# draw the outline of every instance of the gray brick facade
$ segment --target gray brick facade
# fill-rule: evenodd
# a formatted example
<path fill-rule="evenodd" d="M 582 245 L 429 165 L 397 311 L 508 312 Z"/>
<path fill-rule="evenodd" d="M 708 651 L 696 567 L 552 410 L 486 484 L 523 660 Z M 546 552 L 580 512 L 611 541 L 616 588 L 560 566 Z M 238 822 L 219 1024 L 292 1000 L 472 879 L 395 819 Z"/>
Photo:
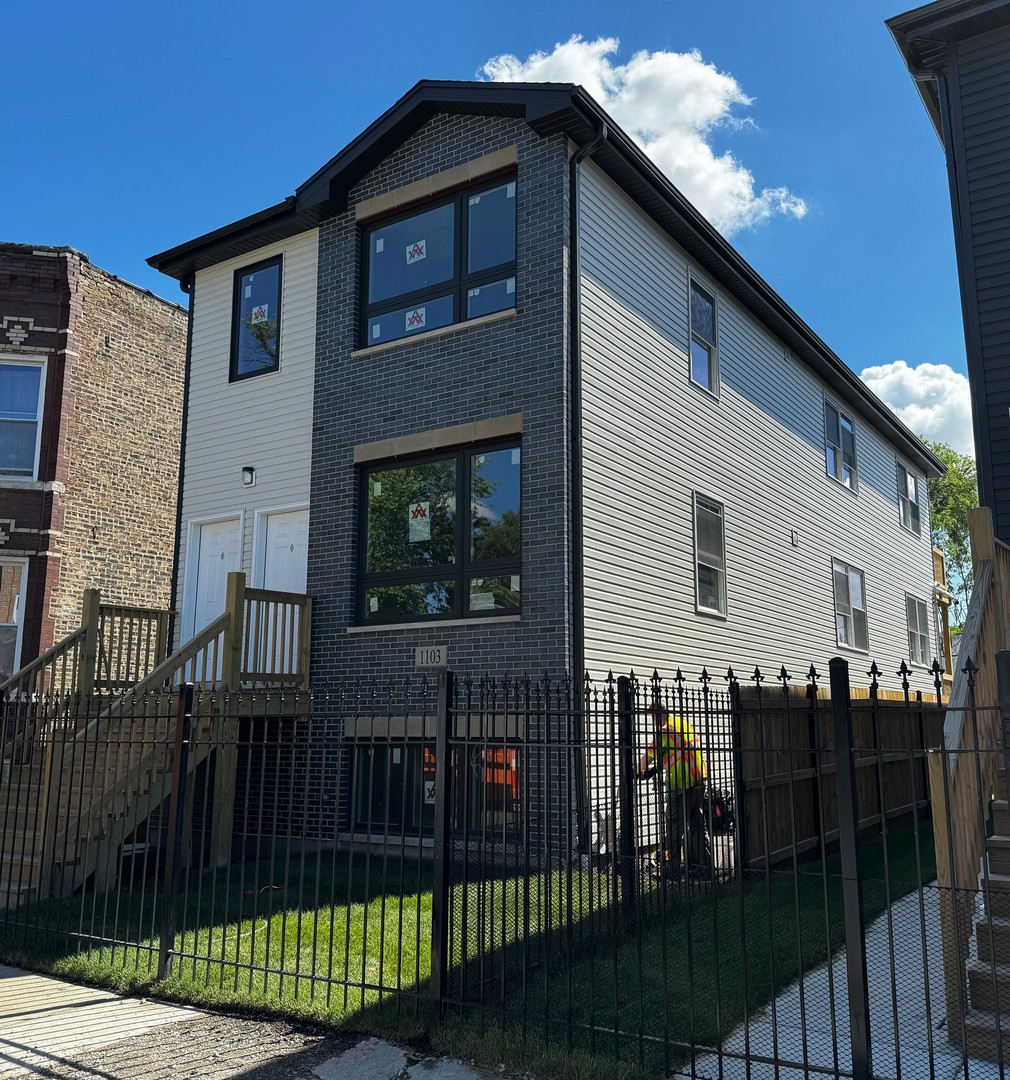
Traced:
<path fill-rule="evenodd" d="M 557 676 L 569 670 L 571 633 L 566 259 L 568 226 L 567 147 L 563 136 L 539 137 L 520 119 L 438 114 L 351 190 L 348 211 L 320 228 L 317 332 L 308 590 L 314 598 L 312 670 L 319 685 L 362 673 L 404 674 L 414 670 L 414 649 L 423 645 L 448 644 L 450 667 L 461 672 L 546 672 Z M 492 418 L 522 412 L 522 614 L 519 622 L 484 622 L 347 634 L 354 622 L 360 512 L 354 445 Z M 517 312 L 515 317 L 421 341 L 405 341 L 384 350 L 356 357 L 361 236 L 354 217 L 355 204 L 513 144 L 517 147 Z"/>

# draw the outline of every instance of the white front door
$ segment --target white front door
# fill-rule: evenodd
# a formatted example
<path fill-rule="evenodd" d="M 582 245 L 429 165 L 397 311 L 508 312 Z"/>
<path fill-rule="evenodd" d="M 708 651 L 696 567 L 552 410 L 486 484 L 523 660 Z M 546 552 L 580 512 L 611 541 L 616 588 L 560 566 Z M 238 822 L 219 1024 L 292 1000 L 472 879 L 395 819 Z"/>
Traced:
<path fill-rule="evenodd" d="M 225 611 L 227 574 L 241 569 L 241 518 L 202 524 L 194 531 L 196 578 L 192 593 L 192 617 L 190 621 L 190 636 L 196 635 Z"/>
<path fill-rule="evenodd" d="M 307 509 L 267 514 L 264 527 L 263 588 L 283 592 L 302 593 L 306 592 L 307 570 L 308 515 Z"/>
<path fill-rule="evenodd" d="M 0 682 L 7 681 L 20 667 L 20 652 L 24 610 L 24 599 L 27 582 L 27 561 L 17 560 L 0 560 Z"/>

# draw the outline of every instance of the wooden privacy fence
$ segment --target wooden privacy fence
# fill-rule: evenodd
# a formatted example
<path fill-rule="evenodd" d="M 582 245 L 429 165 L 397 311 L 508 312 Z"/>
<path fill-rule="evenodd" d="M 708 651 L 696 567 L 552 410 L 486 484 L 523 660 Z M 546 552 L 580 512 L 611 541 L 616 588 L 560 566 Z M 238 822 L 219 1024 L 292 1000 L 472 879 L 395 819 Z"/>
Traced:
<path fill-rule="evenodd" d="M 753 868 L 769 866 L 816 851 L 838 839 L 837 763 L 832 702 L 826 691 L 813 686 L 761 689 L 739 687 L 734 695 L 733 726 L 737 809 L 741 865 Z M 917 692 L 892 695 L 873 687 L 852 690 L 851 708 L 859 826 L 862 830 L 930 806 L 925 750 L 941 741 L 945 707 Z"/>

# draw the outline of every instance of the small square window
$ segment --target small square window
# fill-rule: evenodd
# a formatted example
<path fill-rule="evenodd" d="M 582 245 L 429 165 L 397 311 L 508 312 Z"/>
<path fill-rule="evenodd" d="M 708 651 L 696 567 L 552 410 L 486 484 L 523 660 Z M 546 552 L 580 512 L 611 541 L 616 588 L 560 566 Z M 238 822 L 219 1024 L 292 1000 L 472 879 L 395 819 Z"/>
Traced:
<path fill-rule="evenodd" d="M 855 489 L 857 481 L 855 440 L 852 420 L 833 405 L 825 401 L 824 411 L 825 421 L 826 464 L 827 475 L 848 488 Z"/>
<path fill-rule="evenodd" d="M 916 474 L 906 468 L 900 461 L 896 463 L 896 476 L 899 507 L 899 518 L 902 526 L 917 535 L 921 533 L 920 491 L 918 478 Z"/>
<path fill-rule="evenodd" d="M 724 509 L 722 504 L 696 493 L 695 500 L 696 597 L 697 610 L 724 615 L 726 611 Z"/>
<path fill-rule="evenodd" d="M 477 189 L 467 189 L 447 199 L 440 205 L 368 226 L 363 236 L 366 285 L 363 298 L 362 347 L 376 345 L 514 308 L 516 299 L 516 182 L 512 180 Z"/>
<path fill-rule="evenodd" d="M 923 666 L 928 666 L 930 662 L 930 635 L 927 605 L 925 601 L 906 595 L 906 613 L 908 633 L 909 657 L 911 663 Z"/>
<path fill-rule="evenodd" d="M 235 381 L 278 370 L 281 308 L 281 258 L 277 257 L 236 272 L 234 282 L 232 345 L 230 380 Z"/>
<path fill-rule="evenodd" d="M 832 564 L 833 572 L 834 598 L 837 644 L 865 652 L 869 650 L 864 576 L 861 570 L 836 560 Z"/>
<path fill-rule="evenodd" d="M 0 478 L 31 481 L 36 478 L 44 385 L 44 365 L 37 363 L 5 363 L 0 363 Z"/>
<path fill-rule="evenodd" d="M 714 393 L 718 384 L 718 373 L 716 339 L 716 314 L 714 298 L 692 281 L 690 288 L 690 377 L 692 381 Z"/>

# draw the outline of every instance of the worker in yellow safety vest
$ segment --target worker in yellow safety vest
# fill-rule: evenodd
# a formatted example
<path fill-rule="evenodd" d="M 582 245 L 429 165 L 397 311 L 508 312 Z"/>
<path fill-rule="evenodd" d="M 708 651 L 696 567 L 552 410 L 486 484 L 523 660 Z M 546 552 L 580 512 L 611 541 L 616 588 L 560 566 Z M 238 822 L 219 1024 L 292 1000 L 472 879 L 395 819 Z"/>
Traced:
<path fill-rule="evenodd" d="M 656 734 L 639 763 L 638 776 L 649 776 L 657 769 L 665 781 L 664 872 L 672 877 L 680 877 L 684 866 L 690 876 L 708 876 L 712 867 L 711 851 L 704 811 L 704 790 L 708 773 L 706 761 L 697 736 L 692 726 L 677 715 L 664 715 L 662 709 L 656 708 L 653 712 L 656 724 Z"/>

